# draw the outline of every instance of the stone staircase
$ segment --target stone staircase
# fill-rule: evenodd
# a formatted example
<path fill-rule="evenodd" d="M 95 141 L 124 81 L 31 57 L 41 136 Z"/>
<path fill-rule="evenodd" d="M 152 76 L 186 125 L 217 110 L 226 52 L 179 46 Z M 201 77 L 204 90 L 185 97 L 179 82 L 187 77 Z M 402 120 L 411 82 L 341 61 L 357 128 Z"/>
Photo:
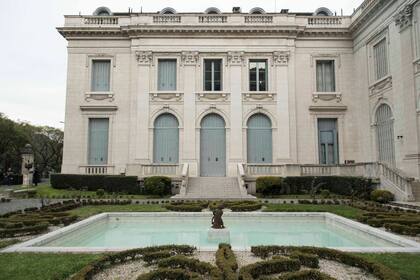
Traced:
<path fill-rule="evenodd" d="M 177 195 L 172 198 L 175 199 L 200 200 L 246 200 L 255 199 L 255 197 L 251 195 L 243 195 L 240 190 L 237 178 L 231 177 L 189 177 L 187 189 L 185 195 Z"/>

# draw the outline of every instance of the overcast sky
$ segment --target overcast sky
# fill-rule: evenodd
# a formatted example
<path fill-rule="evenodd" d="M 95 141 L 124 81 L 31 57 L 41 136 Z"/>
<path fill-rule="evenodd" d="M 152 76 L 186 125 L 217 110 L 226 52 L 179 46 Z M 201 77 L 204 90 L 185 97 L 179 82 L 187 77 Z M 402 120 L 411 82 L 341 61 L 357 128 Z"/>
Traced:
<path fill-rule="evenodd" d="M 33 124 L 40 125 L 46 125 L 63 128 L 66 82 L 66 66 L 67 60 L 65 39 L 58 34 L 55 27 L 63 25 L 65 14 L 91 14 L 98 6 L 108 6 L 112 11 L 126 12 L 130 6 L 137 13 L 142 6 L 143 12 L 155 12 L 165 7 L 170 6 L 181 12 L 197 11 L 202 12 L 207 8 L 213 6 L 224 12 L 230 12 L 233 6 L 240 6 L 244 12 L 258 6 L 269 12 L 282 9 L 288 9 L 293 12 L 312 12 L 323 5 L 340 15 L 342 9 L 345 15 L 349 15 L 363 0 L 330 0 L 326 1 L 316 0 L 277 0 L 277 6 L 275 0 L 130 0 L 23 0 L 0 0 L 0 33 L 1 37 L 0 52 L 0 60 L 3 66 L 0 70 L 0 111 L 15 120 L 28 121 Z"/>

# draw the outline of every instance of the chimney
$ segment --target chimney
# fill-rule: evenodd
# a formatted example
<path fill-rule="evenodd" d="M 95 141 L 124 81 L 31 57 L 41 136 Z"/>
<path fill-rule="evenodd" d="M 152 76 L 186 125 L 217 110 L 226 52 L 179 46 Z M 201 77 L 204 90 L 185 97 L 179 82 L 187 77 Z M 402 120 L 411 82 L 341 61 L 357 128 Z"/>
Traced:
<path fill-rule="evenodd" d="M 233 7 L 232 10 L 232 12 L 237 14 L 240 13 L 241 13 L 241 7 Z"/>

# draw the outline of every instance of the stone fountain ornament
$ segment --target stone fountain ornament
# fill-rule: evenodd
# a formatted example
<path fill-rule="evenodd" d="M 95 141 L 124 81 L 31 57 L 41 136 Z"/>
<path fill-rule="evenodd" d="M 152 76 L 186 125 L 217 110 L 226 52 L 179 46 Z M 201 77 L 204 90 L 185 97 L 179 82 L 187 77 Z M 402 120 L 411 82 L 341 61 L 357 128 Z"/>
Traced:
<path fill-rule="evenodd" d="M 23 177 L 23 185 L 28 187 L 32 185 L 33 170 L 34 164 L 34 155 L 32 147 L 30 144 L 26 144 L 24 148 L 21 150 L 22 160 L 22 166 L 21 170 Z"/>
<path fill-rule="evenodd" d="M 213 211 L 212 224 L 211 228 L 208 231 L 208 240 L 210 241 L 214 241 L 226 243 L 229 243 L 230 239 L 230 234 L 229 230 L 225 228 L 222 217 L 223 213 L 223 205 L 220 205 L 218 208 Z"/>

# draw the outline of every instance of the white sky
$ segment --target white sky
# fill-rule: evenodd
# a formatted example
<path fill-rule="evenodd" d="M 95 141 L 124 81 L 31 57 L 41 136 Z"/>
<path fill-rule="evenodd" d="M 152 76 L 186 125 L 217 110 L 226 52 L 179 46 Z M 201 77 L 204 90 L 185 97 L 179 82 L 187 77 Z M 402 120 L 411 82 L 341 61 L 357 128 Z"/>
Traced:
<path fill-rule="evenodd" d="M 273 0 L 146 0 L 20 0 L 0 0 L 0 60 L 3 66 L 0 70 L 0 111 L 15 120 L 23 120 L 38 125 L 46 125 L 63 128 L 65 102 L 66 80 L 66 41 L 58 33 L 55 28 L 64 24 L 63 14 L 91 14 L 98 6 L 106 6 L 116 12 L 126 12 L 130 6 L 137 13 L 143 6 L 143 12 L 156 12 L 167 6 L 174 7 L 178 12 L 202 11 L 211 6 L 217 7 L 223 12 L 230 12 L 233 6 L 241 6 L 244 13 L 255 7 L 261 7 L 268 12 L 273 12 L 276 6 L 278 11 L 282 9 L 288 9 L 292 12 L 312 12 L 323 5 L 340 15 L 342 8 L 345 15 L 349 15 L 363 0 L 356 0 L 349 1 L 343 0 L 277 0 L 277 6 Z"/>

